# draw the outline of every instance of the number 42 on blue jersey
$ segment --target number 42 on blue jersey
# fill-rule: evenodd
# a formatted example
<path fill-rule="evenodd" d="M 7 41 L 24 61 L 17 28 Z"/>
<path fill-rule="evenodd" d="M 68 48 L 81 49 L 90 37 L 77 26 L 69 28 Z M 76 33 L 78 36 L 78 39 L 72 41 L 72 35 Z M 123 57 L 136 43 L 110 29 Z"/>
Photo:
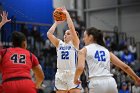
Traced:
<path fill-rule="evenodd" d="M 95 53 L 95 54 L 94 58 L 98 60 L 99 61 L 105 62 L 106 60 L 105 55 L 105 51 L 98 51 L 98 49 Z"/>

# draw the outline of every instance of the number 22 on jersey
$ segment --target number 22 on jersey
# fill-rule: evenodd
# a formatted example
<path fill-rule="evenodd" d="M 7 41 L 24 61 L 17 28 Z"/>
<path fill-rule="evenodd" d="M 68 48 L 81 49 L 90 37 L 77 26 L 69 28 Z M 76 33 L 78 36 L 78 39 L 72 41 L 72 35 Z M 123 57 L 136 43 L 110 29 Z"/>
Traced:
<path fill-rule="evenodd" d="M 67 51 L 61 51 L 61 59 L 66 60 L 70 59 L 69 58 L 69 52 Z"/>

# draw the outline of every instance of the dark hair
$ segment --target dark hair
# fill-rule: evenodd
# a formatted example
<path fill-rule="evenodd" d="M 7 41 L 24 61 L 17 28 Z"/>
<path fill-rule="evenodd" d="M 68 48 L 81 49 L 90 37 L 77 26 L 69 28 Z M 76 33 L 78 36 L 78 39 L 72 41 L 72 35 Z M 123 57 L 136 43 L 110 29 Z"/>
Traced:
<path fill-rule="evenodd" d="M 92 35 L 97 44 L 98 44 L 105 47 L 105 44 L 103 40 L 103 35 L 100 29 L 99 31 L 97 28 L 91 27 L 86 30 L 88 36 L 91 35 Z"/>
<path fill-rule="evenodd" d="M 27 40 L 26 39 L 26 38 L 24 34 L 20 32 L 14 31 L 12 34 L 12 42 L 14 47 L 21 47 L 22 42 Z"/>

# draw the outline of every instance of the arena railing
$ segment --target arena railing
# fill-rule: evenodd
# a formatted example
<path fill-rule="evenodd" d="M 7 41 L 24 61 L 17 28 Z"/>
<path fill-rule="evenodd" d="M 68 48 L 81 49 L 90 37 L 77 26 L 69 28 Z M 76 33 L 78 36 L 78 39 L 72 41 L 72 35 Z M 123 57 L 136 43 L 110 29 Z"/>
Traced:
<path fill-rule="evenodd" d="M 12 22 L 12 23 L 9 23 L 4 26 L 4 29 L 1 30 L 7 30 L 7 31 L 3 31 L 3 33 L 1 33 L 2 31 L 0 32 L 1 33 L 0 36 L 1 39 L 0 40 L 3 43 L 3 46 L 6 46 L 7 47 L 11 46 L 11 42 L 10 42 L 10 34 L 11 32 L 13 32 L 13 31 L 21 31 L 21 25 L 24 24 L 27 26 L 28 30 L 31 30 L 33 26 L 36 26 L 38 29 L 39 32 L 41 32 L 42 29 L 43 27 L 43 30 L 45 30 L 50 27 L 52 24 L 46 24 L 46 23 L 37 23 L 37 22 L 24 22 L 24 21 L 16 21 L 15 23 Z M 2 39 L 2 34 L 4 34 L 5 35 L 4 38 Z M 8 33 L 10 33 L 8 34 Z M 9 31 L 10 30 L 10 31 Z"/>

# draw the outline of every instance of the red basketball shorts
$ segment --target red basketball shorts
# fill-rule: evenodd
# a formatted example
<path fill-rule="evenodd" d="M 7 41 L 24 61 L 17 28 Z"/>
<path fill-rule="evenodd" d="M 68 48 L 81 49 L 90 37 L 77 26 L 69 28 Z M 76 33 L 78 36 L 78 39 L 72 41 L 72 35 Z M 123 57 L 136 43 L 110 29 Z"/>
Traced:
<path fill-rule="evenodd" d="M 25 80 L 20 80 L 10 81 L 4 82 L 2 85 L 2 89 L 4 93 L 37 93 L 35 86 L 35 85 L 32 80 L 24 79 Z"/>

